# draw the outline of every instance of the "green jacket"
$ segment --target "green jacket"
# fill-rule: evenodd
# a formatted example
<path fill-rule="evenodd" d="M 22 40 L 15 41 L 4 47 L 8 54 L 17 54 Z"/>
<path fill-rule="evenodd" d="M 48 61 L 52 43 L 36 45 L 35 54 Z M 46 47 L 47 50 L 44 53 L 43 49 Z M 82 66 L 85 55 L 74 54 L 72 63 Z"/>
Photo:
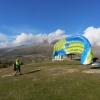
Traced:
<path fill-rule="evenodd" d="M 20 64 L 18 60 L 16 60 L 16 66 L 20 66 Z"/>

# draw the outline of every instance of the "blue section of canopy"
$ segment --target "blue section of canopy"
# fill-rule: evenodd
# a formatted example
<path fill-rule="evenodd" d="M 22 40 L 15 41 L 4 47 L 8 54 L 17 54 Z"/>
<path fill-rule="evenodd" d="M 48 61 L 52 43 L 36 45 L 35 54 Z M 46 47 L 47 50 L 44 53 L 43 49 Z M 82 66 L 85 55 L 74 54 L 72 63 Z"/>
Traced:
<path fill-rule="evenodd" d="M 84 62 L 91 47 L 90 43 L 84 36 L 80 35 L 77 35 L 73 36 L 65 38 L 66 41 L 69 42 L 74 42 L 78 41 L 83 42 L 84 46 L 84 52 L 82 53 L 80 58 L 82 63 Z"/>

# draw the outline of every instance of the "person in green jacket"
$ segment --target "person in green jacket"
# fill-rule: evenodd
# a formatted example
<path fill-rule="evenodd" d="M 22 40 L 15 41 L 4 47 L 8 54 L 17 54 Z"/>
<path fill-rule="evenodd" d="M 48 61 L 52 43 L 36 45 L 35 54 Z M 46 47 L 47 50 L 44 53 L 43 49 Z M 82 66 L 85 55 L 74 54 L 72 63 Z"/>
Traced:
<path fill-rule="evenodd" d="M 16 59 L 15 66 L 16 66 L 15 75 L 16 77 L 17 72 L 21 73 L 19 74 L 22 75 L 21 72 L 20 64 L 19 59 Z"/>

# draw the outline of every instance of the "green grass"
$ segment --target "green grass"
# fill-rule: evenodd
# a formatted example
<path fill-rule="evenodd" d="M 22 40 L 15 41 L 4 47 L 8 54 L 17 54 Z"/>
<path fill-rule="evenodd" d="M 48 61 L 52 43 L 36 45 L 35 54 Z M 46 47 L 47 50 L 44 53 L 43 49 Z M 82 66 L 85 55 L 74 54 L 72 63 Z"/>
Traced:
<path fill-rule="evenodd" d="M 81 65 L 80 62 L 76 61 L 65 61 L 53 62 L 49 61 L 51 62 L 33 63 L 21 66 L 22 72 L 23 75 L 16 74 L 18 75 L 16 76 L 8 76 L 13 74 L 13 69 L 12 67 L 0 69 L 0 100 L 99 100 L 100 98 L 100 74 L 98 73 L 83 73 L 83 71 L 90 70 L 100 70 L 100 69 L 91 69 L 91 66 L 89 65 Z"/>

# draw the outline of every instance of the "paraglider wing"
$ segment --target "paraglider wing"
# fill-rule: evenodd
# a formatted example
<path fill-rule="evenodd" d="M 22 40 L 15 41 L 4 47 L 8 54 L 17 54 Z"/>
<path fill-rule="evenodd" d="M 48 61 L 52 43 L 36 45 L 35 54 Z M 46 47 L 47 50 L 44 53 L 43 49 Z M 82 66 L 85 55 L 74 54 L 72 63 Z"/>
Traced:
<path fill-rule="evenodd" d="M 90 43 L 84 36 L 78 35 L 74 35 L 76 36 L 71 36 L 64 39 L 59 40 L 54 46 L 53 56 L 64 55 L 64 54 L 68 54 L 76 52 L 77 53 L 81 53 L 81 55 L 80 59 L 82 64 L 90 64 L 91 61 L 93 57 L 93 55 Z"/>

